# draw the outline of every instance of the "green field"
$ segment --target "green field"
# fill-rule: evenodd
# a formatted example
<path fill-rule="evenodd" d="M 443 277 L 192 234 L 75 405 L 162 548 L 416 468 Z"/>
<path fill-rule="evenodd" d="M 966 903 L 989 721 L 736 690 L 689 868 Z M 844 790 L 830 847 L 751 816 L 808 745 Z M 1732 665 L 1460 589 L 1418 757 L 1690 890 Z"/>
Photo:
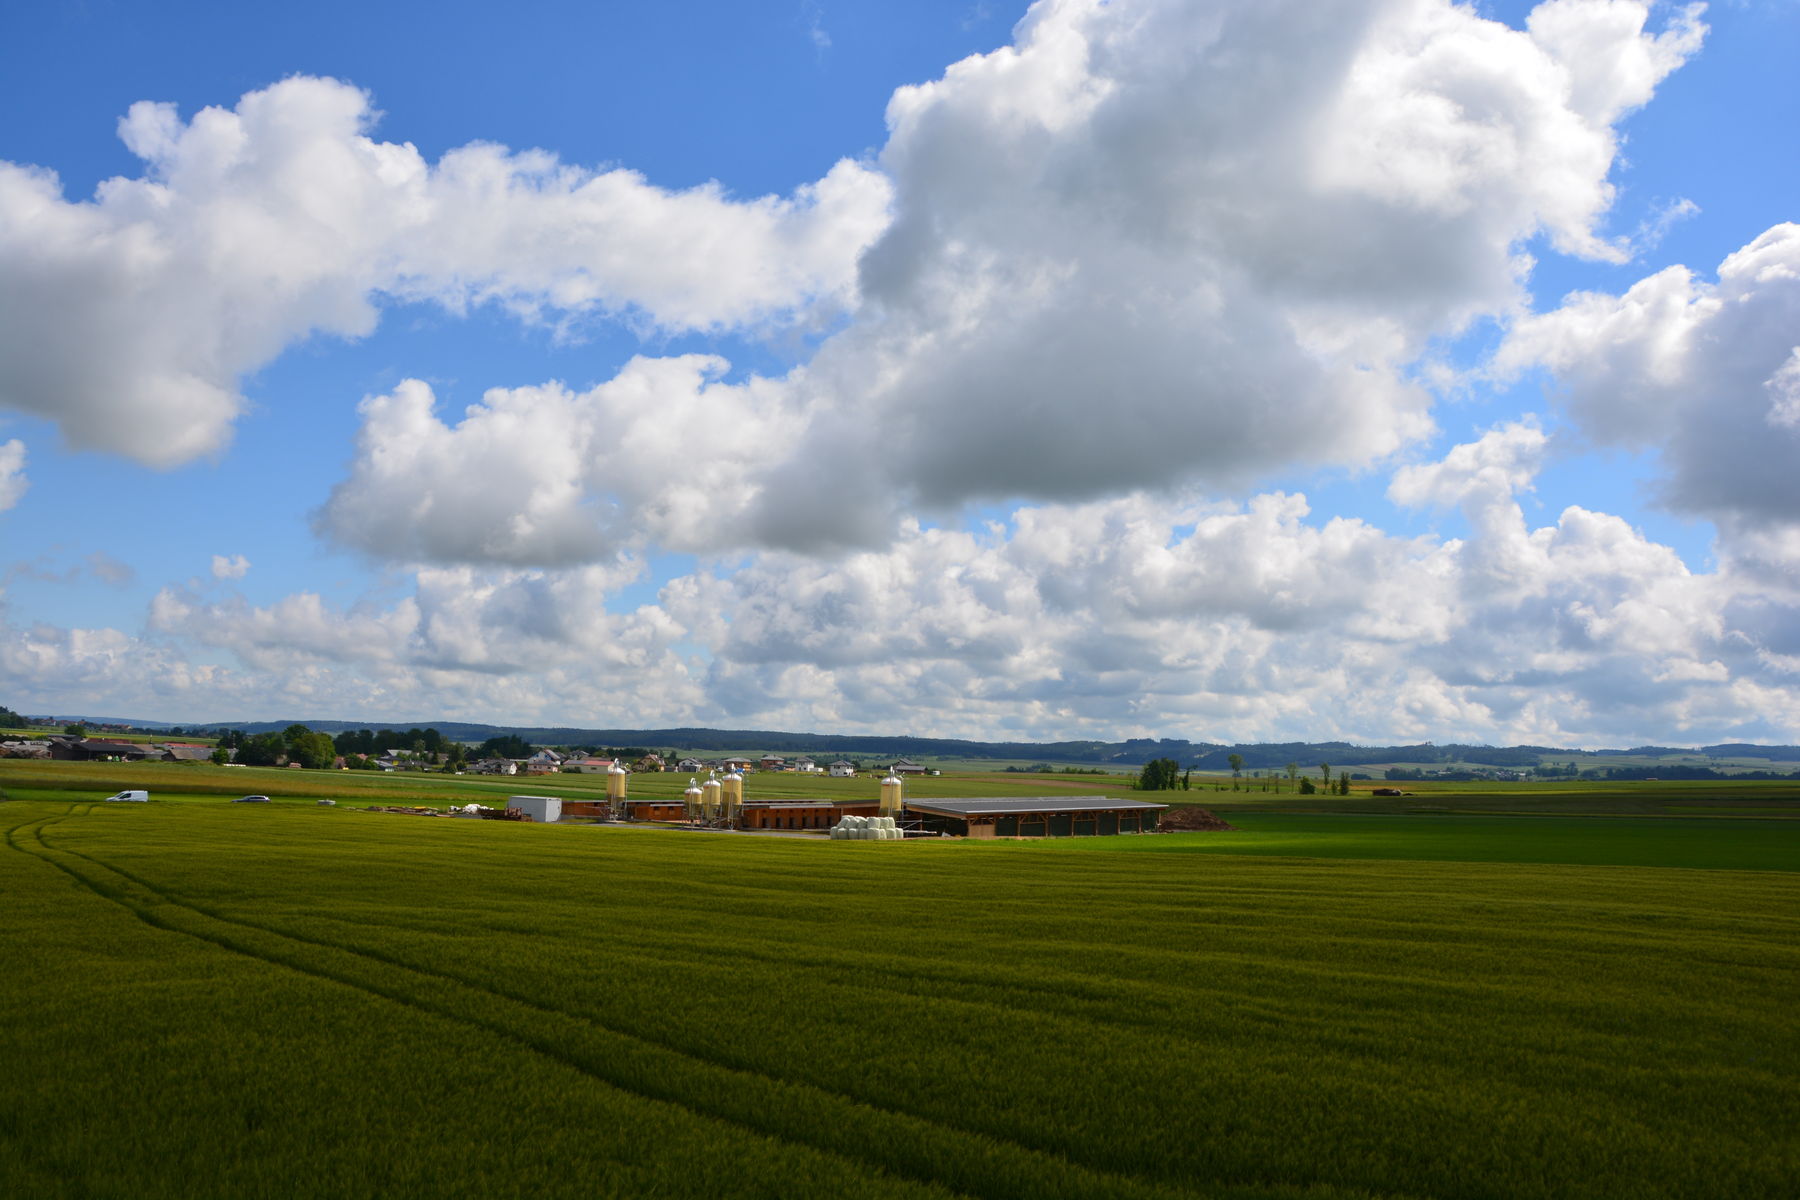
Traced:
<path fill-rule="evenodd" d="M 1232 813 L 1229 818 L 1239 831 L 1227 834 L 1172 834 L 1149 838 L 1082 839 L 1079 848 L 1103 851 L 1411 860 L 1416 861 L 1638 866 L 1800 871 L 1800 824 L 1792 821 L 1729 821 L 1620 817 L 1531 817 L 1340 815 Z"/>
<path fill-rule="evenodd" d="M 1243 832 L 1045 843 L 853 843 L 422 819 L 289 802 L 94 805 L 12 785 L 0 812 L 0 968 L 0 1195 L 28 1197 L 850 1195 L 1371 1197 L 1790 1196 L 1799 1165 L 1800 874 L 1790 868 L 1800 824 L 1736 820 L 1242 816 Z M 1562 864 L 1504 862 L 1537 843 Z"/>

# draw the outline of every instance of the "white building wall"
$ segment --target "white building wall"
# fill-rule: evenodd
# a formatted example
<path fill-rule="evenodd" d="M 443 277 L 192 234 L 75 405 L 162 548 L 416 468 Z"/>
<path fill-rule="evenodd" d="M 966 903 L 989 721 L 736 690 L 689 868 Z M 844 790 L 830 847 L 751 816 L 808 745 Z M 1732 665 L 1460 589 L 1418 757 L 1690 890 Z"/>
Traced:
<path fill-rule="evenodd" d="M 561 816 L 563 801 L 558 798 L 520 795 L 508 797 L 507 805 L 508 809 L 516 809 L 526 814 L 535 822 L 545 823 L 559 821 Z"/>

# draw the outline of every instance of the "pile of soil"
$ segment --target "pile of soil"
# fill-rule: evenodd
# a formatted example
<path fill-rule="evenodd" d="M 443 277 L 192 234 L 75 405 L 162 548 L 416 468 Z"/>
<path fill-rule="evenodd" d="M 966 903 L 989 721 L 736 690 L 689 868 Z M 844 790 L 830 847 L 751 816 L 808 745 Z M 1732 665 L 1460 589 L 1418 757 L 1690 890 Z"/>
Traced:
<path fill-rule="evenodd" d="M 1162 814 L 1158 829 L 1165 832 L 1210 831 L 1233 831 L 1237 829 L 1208 809 L 1189 806 L 1173 806 Z"/>

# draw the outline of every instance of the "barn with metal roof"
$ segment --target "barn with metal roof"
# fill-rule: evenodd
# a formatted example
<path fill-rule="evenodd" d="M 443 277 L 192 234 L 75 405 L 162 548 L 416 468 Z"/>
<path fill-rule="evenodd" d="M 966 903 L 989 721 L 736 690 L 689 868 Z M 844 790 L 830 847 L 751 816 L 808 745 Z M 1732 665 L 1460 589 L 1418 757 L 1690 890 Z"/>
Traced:
<path fill-rule="evenodd" d="M 1098 796 L 1062 797 L 939 799 L 908 798 L 905 803 L 906 815 L 919 822 L 924 831 L 976 838 L 1091 836 L 1155 831 L 1166 804 Z"/>

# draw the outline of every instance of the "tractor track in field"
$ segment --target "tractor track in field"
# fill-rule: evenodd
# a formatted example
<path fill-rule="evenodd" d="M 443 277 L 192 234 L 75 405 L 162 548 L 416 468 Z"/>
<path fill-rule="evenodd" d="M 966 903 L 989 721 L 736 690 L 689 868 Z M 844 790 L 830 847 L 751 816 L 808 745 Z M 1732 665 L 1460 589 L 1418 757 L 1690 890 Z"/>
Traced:
<path fill-rule="evenodd" d="M 486 1033 L 547 1058 L 603 1085 L 765 1138 L 797 1145 L 860 1169 L 872 1170 L 955 1195 L 1049 1195 L 1040 1185 L 1027 1185 L 1015 1169 L 1029 1162 L 1052 1169 L 1058 1179 L 1056 1193 L 1072 1196 L 1189 1195 L 1158 1183 L 1081 1164 L 1045 1150 L 988 1133 L 960 1130 L 923 1116 L 884 1107 L 813 1084 L 700 1056 L 666 1043 L 444 973 L 402 962 L 382 953 L 304 936 L 213 912 L 179 899 L 133 874 L 83 852 L 46 842 L 42 831 L 80 814 L 73 812 L 8 829 L 7 844 L 54 867 L 97 896 L 124 909 L 154 928 L 199 940 L 223 950 L 335 984 Z M 530 1023 L 505 1023 L 469 1015 L 445 1003 L 421 999 L 403 987 L 375 983 L 344 970 L 334 970 L 249 946 L 227 934 L 186 928 L 155 910 L 166 906 L 204 920 L 314 950 L 363 960 L 442 989 L 444 985 L 543 1017 L 576 1022 L 608 1038 L 628 1043 L 627 1053 L 675 1058 L 692 1070 L 724 1076 L 726 1095 L 773 1088 L 791 1094 L 774 1099 L 807 1102 L 799 1107 L 816 1108 L 820 1102 L 849 1108 L 865 1122 L 901 1128 L 847 1130 L 843 1112 L 822 1128 L 843 1136 L 840 1141 L 791 1121 L 770 1120 L 784 1113 L 779 1103 L 761 1108 L 762 1118 L 696 1102 L 674 1087 L 656 1087 L 653 1068 L 631 1083 L 554 1044 L 520 1031 Z M 904 1147 L 943 1141 L 984 1147 L 1016 1161 L 958 1174 L 982 1176 L 951 1186 L 930 1169 L 940 1158 L 927 1147 L 883 1159 L 845 1151 L 843 1144 Z M 66 855 L 125 881 L 128 887 L 111 886 L 58 859 Z M 1213 1194 L 1255 1197 L 1289 1194 L 1287 1189 L 1247 1188 Z M 39 849 L 24 846 L 15 835 L 28 830 Z M 133 887 L 155 899 L 132 898 Z"/>
<path fill-rule="evenodd" d="M 416 968 L 375 953 L 289 933 L 237 919 L 221 917 L 174 898 L 134 876 L 82 852 L 48 844 L 41 830 L 61 823 L 75 813 L 9 829 L 7 842 L 14 848 L 57 869 L 97 897 L 124 909 L 151 928 L 197 940 L 222 950 L 394 1003 L 411 1011 L 475 1029 L 550 1060 L 600 1084 L 653 1104 L 664 1104 L 699 1119 L 718 1122 L 762 1138 L 794 1144 L 862 1170 L 870 1170 L 936 1188 L 952 1196 L 974 1196 L 951 1189 L 930 1176 L 905 1174 L 882 1163 L 700 1106 L 668 1088 L 660 1092 L 620 1081 L 568 1052 L 527 1035 L 511 1025 L 471 1016 L 445 1005 L 433 1004 L 405 991 L 247 946 L 226 934 L 210 933 L 176 924 L 154 910 L 160 907 L 182 910 L 200 918 L 331 953 L 369 960 L 402 973 L 467 989 L 492 1000 L 521 1005 L 543 1015 L 580 1022 L 608 1034 L 664 1049 L 635 1035 L 616 1031 L 590 1020 L 509 997 L 449 975 Z M 127 889 L 98 881 L 57 858 L 64 855 L 80 859 L 155 897 L 154 902 L 133 901 Z M 13 835 L 23 830 L 38 842 L 38 850 L 21 844 Z M 732 1070 L 691 1056 L 685 1056 L 705 1068 Z"/>

